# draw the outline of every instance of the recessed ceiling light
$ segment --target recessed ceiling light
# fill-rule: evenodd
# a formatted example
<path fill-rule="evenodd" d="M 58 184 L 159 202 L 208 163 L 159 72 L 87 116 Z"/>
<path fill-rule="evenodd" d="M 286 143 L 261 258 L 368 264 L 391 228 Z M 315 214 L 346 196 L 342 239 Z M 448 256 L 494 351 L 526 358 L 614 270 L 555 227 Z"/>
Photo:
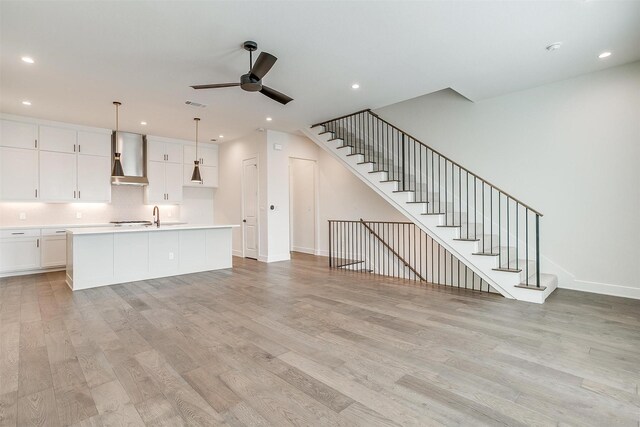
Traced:
<path fill-rule="evenodd" d="M 24 100 L 26 101 L 22 101 L 22 104 L 26 106 L 30 106 L 32 105 L 30 101 Z"/>
<path fill-rule="evenodd" d="M 35 62 L 33 58 L 27 56 L 23 56 L 21 59 L 22 61 L 26 63 L 33 64 Z"/>
<path fill-rule="evenodd" d="M 611 52 L 607 52 L 609 51 L 605 52 L 602 52 L 598 57 L 601 59 L 606 58 L 610 56 L 611 56 Z"/>
<path fill-rule="evenodd" d="M 147 122 L 145 121 L 141 121 L 140 124 L 144 126 L 145 125 L 147 125 Z"/>
<path fill-rule="evenodd" d="M 552 51 L 558 50 L 561 47 L 562 43 L 560 42 L 556 42 L 558 43 L 549 44 L 551 45 L 546 46 L 546 50 L 551 52 Z"/>
<path fill-rule="evenodd" d="M 270 117 L 266 117 L 266 121 L 271 121 L 274 120 Z"/>
<path fill-rule="evenodd" d="M 355 83 L 351 85 L 352 89 L 357 89 L 361 86 L 357 83 Z"/>
<path fill-rule="evenodd" d="M 219 135 L 219 138 L 224 138 L 224 135 L 220 134 L 222 135 Z"/>

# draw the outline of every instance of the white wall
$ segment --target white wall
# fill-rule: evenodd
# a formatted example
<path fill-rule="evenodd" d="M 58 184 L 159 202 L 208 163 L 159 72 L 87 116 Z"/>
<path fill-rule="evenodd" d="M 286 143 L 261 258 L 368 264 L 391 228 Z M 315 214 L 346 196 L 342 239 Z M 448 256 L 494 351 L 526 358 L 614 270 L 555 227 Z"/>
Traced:
<path fill-rule="evenodd" d="M 317 162 L 313 160 L 295 158 L 291 158 L 289 163 L 290 173 L 290 177 L 289 181 L 290 187 L 290 247 L 292 251 L 316 254 L 315 236 L 317 225 L 317 211 L 316 207 L 317 199 L 316 174 Z"/>
<path fill-rule="evenodd" d="M 640 166 L 640 62 L 631 64 L 475 103 L 469 101 L 449 89 L 375 110 L 382 117 L 542 212 L 544 216 L 541 220 L 541 248 L 547 262 L 544 268 L 560 275 L 560 286 L 596 292 L 640 298 Z"/>
<path fill-rule="evenodd" d="M 266 195 L 266 166 L 265 162 L 266 154 L 266 133 L 256 132 L 239 139 L 221 144 L 219 148 L 219 187 L 216 191 L 214 198 L 215 214 L 215 224 L 242 224 L 242 161 L 252 157 L 258 158 L 259 178 L 260 182 L 258 195 L 259 201 L 258 225 L 260 230 L 259 243 L 259 257 L 266 258 L 267 250 L 266 244 L 267 240 Z M 241 256 L 242 252 L 243 235 L 242 227 L 233 229 L 233 247 L 234 255 Z"/>

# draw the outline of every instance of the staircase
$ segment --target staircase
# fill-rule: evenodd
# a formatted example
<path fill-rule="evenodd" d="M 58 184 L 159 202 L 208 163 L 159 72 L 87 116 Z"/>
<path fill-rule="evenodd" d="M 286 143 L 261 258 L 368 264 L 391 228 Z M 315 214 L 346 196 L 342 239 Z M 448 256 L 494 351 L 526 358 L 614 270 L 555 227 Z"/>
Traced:
<path fill-rule="evenodd" d="M 540 225 L 541 213 L 381 118 L 370 110 L 365 110 L 316 124 L 302 131 L 308 137 L 339 160 L 357 176 L 490 286 L 505 297 L 529 302 L 542 303 L 557 286 L 557 277 L 552 274 L 543 274 L 540 269 Z"/>

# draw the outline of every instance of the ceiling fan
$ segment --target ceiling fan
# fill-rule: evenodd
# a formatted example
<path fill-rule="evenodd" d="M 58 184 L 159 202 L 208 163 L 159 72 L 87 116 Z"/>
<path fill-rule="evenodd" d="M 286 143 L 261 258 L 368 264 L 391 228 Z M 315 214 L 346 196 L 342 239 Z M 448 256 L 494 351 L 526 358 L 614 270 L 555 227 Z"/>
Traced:
<path fill-rule="evenodd" d="M 257 50 L 257 43 L 253 41 L 245 41 L 242 47 L 250 53 L 250 69 L 248 73 L 241 76 L 239 83 L 230 83 L 214 84 L 198 85 L 190 86 L 194 89 L 205 89 L 220 88 L 240 86 L 243 90 L 251 92 L 259 92 L 268 97 L 282 104 L 286 104 L 294 99 L 262 84 L 262 80 L 278 59 L 274 56 L 265 52 L 261 52 L 254 64 L 252 60 L 252 53 Z"/>

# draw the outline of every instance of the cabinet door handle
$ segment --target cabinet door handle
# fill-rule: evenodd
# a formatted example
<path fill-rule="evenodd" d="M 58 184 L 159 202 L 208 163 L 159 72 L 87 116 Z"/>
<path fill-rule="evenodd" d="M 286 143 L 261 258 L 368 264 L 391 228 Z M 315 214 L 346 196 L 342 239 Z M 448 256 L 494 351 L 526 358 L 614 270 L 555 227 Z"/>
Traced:
<path fill-rule="evenodd" d="M 81 197 L 81 193 L 79 189 L 78 191 L 78 199 L 82 198 Z"/>
<path fill-rule="evenodd" d="M 65 230 L 59 230 L 57 231 L 55 232 L 57 233 L 65 233 Z"/>
<path fill-rule="evenodd" d="M 37 246 L 39 249 L 40 245 L 40 239 L 37 239 Z"/>
<path fill-rule="evenodd" d="M 81 150 L 81 146 L 82 145 L 78 144 L 78 151 L 80 154 Z"/>
<path fill-rule="evenodd" d="M 26 233 L 22 232 L 13 232 L 10 234 L 15 235 L 23 235 Z"/>
<path fill-rule="evenodd" d="M 75 200 L 76 196 L 76 192 L 74 189 L 74 196 L 73 196 Z"/>
<path fill-rule="evenodd" d="M 37 148 L 38 147 L 37 143 L 37 139 L 35 139 L 34 142 L 34 147 Z"/>
<path fill-rule="evenodd" d="M 73 147 L 73 151 L 76 152 L 76 144 L 74 144 Z"/>
<path fill-rule="evenodd" d="M 35 198 L 39 197 L 38 196 L 38 191 L 39 190 L 35 189 Z"/>

